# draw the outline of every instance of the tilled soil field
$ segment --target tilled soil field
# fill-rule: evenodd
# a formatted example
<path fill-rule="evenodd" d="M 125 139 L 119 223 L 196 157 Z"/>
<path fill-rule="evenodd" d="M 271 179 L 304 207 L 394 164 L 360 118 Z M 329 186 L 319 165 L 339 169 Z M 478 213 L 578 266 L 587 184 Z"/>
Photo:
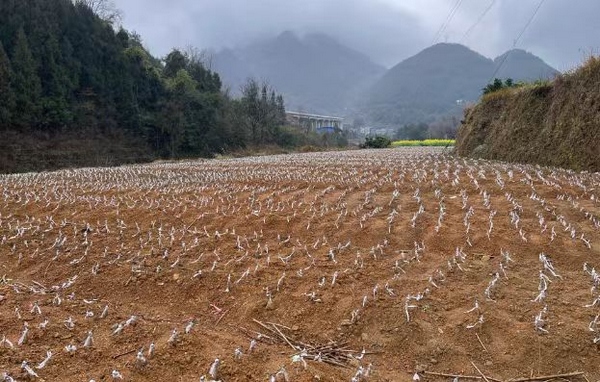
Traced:
<path fill-rule="evenodd" d="M 521 165 L 459 159 L 435 149 L 370 150 L 171 163 L 0 176 L 0 372 L 6 381 L 202 381 L 377 381 L 446 380 L 476 378 L 492 381 L 544 376 L 548 379 L 595 380 L 600 378 L 600 276 L 594 268 L 600 266 L 600 175 Z"/>

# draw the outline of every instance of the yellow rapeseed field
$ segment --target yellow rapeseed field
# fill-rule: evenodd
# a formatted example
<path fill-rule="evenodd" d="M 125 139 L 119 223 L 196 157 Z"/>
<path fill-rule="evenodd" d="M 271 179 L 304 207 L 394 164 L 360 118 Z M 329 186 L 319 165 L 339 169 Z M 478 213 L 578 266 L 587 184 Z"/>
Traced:
<path fill-rule="evenodd" d="M 392 142 L 392 147 L 399 147 L 420 146 L 454 146 L 456 140 L 450 139 L 427 139 L 425 140 L 400 140 Z"/>

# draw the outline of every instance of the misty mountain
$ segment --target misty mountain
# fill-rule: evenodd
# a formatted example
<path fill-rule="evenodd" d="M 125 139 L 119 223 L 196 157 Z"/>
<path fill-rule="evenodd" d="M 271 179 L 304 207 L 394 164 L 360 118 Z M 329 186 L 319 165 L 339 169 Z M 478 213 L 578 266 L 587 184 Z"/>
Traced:
<path fill-rule="evenodd" d="M 534 81 L 540 79 L 545 79 L 552 78 L 559 72 L 547 64 L 540 58 L 531 53 L 521 49 L 513 49 L 494 59 L 495 69 L 499 69 L 495 77 L 502 78 L 512 78 L 518 81 Z"/>
<path fill-rule="evenodd" d="M 477 100 L 481 95 L 483 87 L 495 77 L 502 78 L 511 78 L 516 81 L 531 81 L 552 77 L 559 73 L 538 57 L 522 50 L 512 50 L 493 60 L 486 57 L 460 44 L 441 43 L 430 47 L 398 64 L 387 72 L 367 93 L 362 109 L 368 120 L 375 124 L 400 126 L 409 123 L 430 122 L 441 116 L 461 113 L 465 103 Z"/>
<path fill-rule="evenodd" d="M 249 77 L 266 81 L 284 95 L 288 109 L 317 113 L 334 114 L 344 114 L 347 107 L 385 72 L 385 68 L 372 62 L 368 57 L 339 43 L 325 34 L 310 34 L 301 38 L 291 32 L 285 32 L 275 38 L 261 41 L 241 48 L 224 50 L 214 55 L 212 63 L 213 69 L 219 72 L 225 84 L 235 94 Z"/>

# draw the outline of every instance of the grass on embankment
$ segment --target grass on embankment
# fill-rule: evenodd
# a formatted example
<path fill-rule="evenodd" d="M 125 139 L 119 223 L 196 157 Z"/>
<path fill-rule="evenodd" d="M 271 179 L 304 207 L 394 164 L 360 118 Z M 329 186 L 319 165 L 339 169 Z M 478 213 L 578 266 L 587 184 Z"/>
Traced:
<path fill-rule="evenodd" d="M 478 104 L 466 110 L 464 120 L 457 134 L 456 151 L 458 155 L 477 158 L 492 159 L 569 168 L 577 170 L 600 171 L 600 57 L 590 57 L 582 66 L 571 72 L 557 76 L 553 81 L 537 83 L 515 88 L 504 89 L 483 96 Z"/>

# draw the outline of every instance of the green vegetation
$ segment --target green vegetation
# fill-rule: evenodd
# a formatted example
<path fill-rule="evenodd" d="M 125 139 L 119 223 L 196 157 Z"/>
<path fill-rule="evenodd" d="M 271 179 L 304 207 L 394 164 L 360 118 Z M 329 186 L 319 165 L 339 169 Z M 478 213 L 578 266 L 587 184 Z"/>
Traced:
<path fill-rule="evenodd" d="M 483 93 L 484 95 L 495 92 L 500 90 L 518 87 L 522 86 L 522 83 L 514 83 L 514 81 L 510 78 L 506 79 L 504 83 L 500 78 L 495 78 L 493 82 L 489 84 L 484 88 L 483 89 Z"/>
<path fill-rule="evenodd" d="M 426 146 L 430 147 L 434 146 L 443 147 L 454 146 L 456 140 L 450 139 L 427 139 L 423 140 L 403 140 L 393 141 L 391 144 L 392 147 L 405 147 L 422 146 Z"/>
<path fill-rule="evenodd" d="M 382 136 L 367 136 L 364 143 L 360 145 L 360 148 L 364 148 L 362 149 L 369 148 L 387 148 L 391 146 L 392 142 L 388 137 Z"/>
<path fill-rule="evenodd" d="M 489 95 L 503 90 L 527 87 L 531 88 L 534 87 L 541 87 L 546 86 L 551 84 L 551 81 L 547 79 L 538 79 L 534 81 L 529 82 L 521 81 L 515 83 L 510 77 L 503 82 L 500 78 L 495 78 L 493 82 L 489 84 L 484 88 L 482 90 L 484 96 L 489 96 Z"/>
<path fill-rule="evenodd" d="M 119 15 L 101 0 L 30 0 L 0 2 L 0 128 L 4 138 L 0 143 L 0 172 L 36 170 L 74 165 L 105 165 L 159 158 L 208 157 L 216 154 L 265 145 L 290 145 L 302 140 L 290 138 L 290 132 L 284 128 L 285 112 L 283 97 L 268 85 L 249 80 L 244 86 L 241 98 L 233 99 L 223 90 L 220 76 L 203 65 L 203 55 L 191 49 L 185 52 L 175 49 L 161 60 L 150 55 L 143 46 L 140 37 L 123 29 L 115 31 L 112 23 Z"/>

